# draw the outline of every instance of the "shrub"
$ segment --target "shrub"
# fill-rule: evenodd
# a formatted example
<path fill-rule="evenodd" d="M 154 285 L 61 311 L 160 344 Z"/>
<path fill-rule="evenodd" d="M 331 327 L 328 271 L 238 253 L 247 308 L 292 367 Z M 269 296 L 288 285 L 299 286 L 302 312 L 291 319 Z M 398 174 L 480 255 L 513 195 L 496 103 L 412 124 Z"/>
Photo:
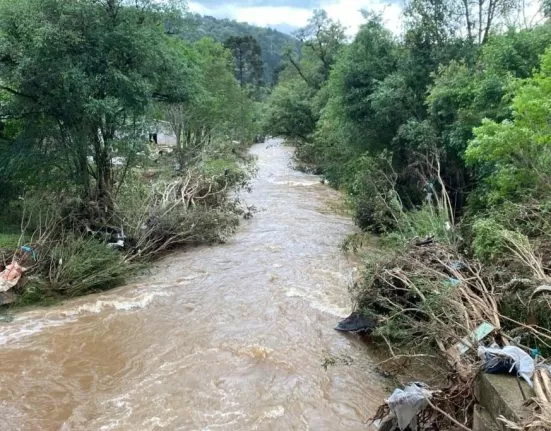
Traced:
<path fill-rule="evenodd" d="M 359 158 L 348 163 L 345 167 L 342 179 L 346 186 L 348 192 L 356 202 L 355 217 L 356 222 L 360 228 L 378 234 L 392 230 L 396 228 L 402 212 L 402 205 L 395 190 L 396 176 L 389 167 L 388 155 L 384 154 L 377 158 L 365 154 Z"/>
<path fill-rule="evenodd" d="M 237 227 L 240 210 L 237 201 L 228 197 L 228 193 L 233 187 L 229 182 L 245 181 L 245 175 L 240 171 L 230 175 L 229 181 L 224 174 L 208 177 L 197 171 L 190 171 L 182 176 L 170 179 L 161 179 L 148 184 L 136 178 L 128 181 L 121 190 L 117 210 L 117 216 L 124 228 L 125 234 L 133 240 L 130 254 L 134 257 L 151 258 L 158 253 L 179 245 L 198 243 L 212 243 L 224 241 Z M 209 169 L 214 169 L 218 166 L 214 164 Z"/>
<path fill-rule="evenodd" d="M 135 270 L 135 266 L 126 263 L 122 254 L 112 250 L 105 244 L 93 238 L 67 237 L 61 242 L 54 245 L 49 251 L 43 261 L 49 268 L 48 287 L 56 292 L 71 296 L 76 296 L 91 292 L 112 288 L 122 284 L 129 275 Z"/>
<path fill-rule="evenodd" d="M 476 219 L 472 225 L 472 228 L 474 235 L 472 246 L 475 257 L 487 263 L 496 260 L 504 255 L 506 251 L 503 241 L 502 235 L 503 227 L 492 218 Z"/>

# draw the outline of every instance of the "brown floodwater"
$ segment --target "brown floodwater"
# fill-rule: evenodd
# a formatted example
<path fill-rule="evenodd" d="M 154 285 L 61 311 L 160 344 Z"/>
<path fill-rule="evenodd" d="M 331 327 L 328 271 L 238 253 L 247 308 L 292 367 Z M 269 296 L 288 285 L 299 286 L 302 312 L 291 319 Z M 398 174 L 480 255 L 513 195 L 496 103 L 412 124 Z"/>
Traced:
<path fill-rule="evenodd" d="M 243 195 L 243 200 L 259 210 L 227 244 L 175 252 L 157 264 L 151 273 L 120 289 L 69 301 L 56 307 L 25 312 L 10 323 L 0 324 L 0 430 L 367 430 L 367 420 L 385 396 L 383 381 L 374 370 L 374 362 L 362 341 L 334 331 L 335 323 L 351 311 L 347 288 L 355 274 L 354 264 L 341 253 L 338 245 L 354 228 L 351 220 L 332 211 L 341 198 L 337 192 L 321 184 L 318 177 L 297 172 L 289 166 L 293 150 L 274 140 L 252 147 L 259 169 L 252 193 Z"/>

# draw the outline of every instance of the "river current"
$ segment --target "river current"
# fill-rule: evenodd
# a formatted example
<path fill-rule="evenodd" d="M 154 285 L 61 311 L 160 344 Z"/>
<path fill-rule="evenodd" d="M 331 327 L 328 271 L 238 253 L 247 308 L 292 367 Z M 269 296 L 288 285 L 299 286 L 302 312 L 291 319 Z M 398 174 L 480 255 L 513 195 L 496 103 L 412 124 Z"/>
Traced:
<path fill-rule="evenodd" d="M 339 249 L 340 242 L 355 229 L 350 219 L 336 214 L 333 209 L 342 199 L 339 193 L 320 183 L 319 178 L 292 170 L 292 149 L 273 139 L 250 150 L 257 158 L 258 174 L 251 193 L 244 193 L 242 199 L 258 210 L 226 244 L 178 251 L 157 263 L 150 273 L 119 289 L 66 302 L 56 307 L 23 312 L 12 323 L 0 324 L 0 430 L 368 430 L 367 420 L 385 397 L 382 379 L 378 376 L 366 346 L 356 337 L 343 335 L 333 329 L 339 319 L 349 314 L 351 306 L 347 289 L 357 270 Z"/>

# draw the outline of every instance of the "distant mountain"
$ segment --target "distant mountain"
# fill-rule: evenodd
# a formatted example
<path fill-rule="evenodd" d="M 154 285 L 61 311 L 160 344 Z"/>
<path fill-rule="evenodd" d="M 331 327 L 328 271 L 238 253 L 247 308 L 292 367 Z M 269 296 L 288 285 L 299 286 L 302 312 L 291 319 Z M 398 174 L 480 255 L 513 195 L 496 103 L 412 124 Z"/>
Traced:
<path fill-rule="evenodd" d="M 210 37 L 217 41 L 224 43 L 230 36 L 244 36 L 251 35 L 257 40 L 261 47 L 262 51 L 262 58 L 264 65 L 264 82 L 268 85 L 272 85 L 281 64 L 281 54 L 284 47 L 289 44 L 296 46 L 298 43 L 297 39 L 289 35 L 273 29 L 254 26 L 227 19 L 219 19 L 209 16 L 202 16 L 198 14 L 188 14 L 185 19 L 186 25 L 186 29 L 182 35 L 185 40 L 196 41 L 204 37 Z"/>

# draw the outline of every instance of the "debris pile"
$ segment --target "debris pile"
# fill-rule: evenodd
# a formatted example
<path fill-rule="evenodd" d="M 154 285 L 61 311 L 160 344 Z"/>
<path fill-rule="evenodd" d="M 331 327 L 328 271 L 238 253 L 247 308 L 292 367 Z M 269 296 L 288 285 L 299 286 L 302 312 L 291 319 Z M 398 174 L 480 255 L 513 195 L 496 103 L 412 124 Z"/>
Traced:
<path fill-rule="evenodd" d="M 393 393 L 379 409 L 372 419 L 372 426 L 379 431 L 418 430 L 425 430 L 468 429 L 464 424 L 469 422 L 473 401 L 472 387 L 464 383 L 451 382 L 446 388 L 436 390 L 429 388 L 422 382 L 415 382 L 406 385 L 403 390 L 398 388 Z"/>
<path fill-rule="evenodd" d="M 366 273 L 364 282 L 356 288 L 357 310 L 335 328 L 342 331 L 372 333 L 386 342 L 393 358 L 421 356 L 411 352 L 419 348 L 437 350 L 437 355 L 445 359 L 451 382 L 446 388 L 430 388 L 420 383 L 410 384 L 396 390 L 374 417 L 381 431 L 402 430 L 471 429 L 473 409 L 476 402 L 474 395 L 474 382 L 478 372 L 511 374 L 513 378 L 523 378 L 534 390 L 534 417 L 530 424 L 516 424 L 516 428 L 504 418 L 500 419 L 513 429 L 551 429 L 551 385 L 548 370 L 538 348 L 551 350 L 551 331 L 532 322 L 518 321 L 502 312 L 500 306 L 511 290 L 511 281 L 491 273 L 478 262 L 458 254 L 454 246 L 436 242 L 431 238 L 410 244 L 403 252 L 373 263 Z M 530 296 L 543 295 L 549 302 L 549 290 L 539 288 Z M 396 355 L 398 348 L 394 346 L 406 347 L 407 353 Z M 537 285 L 551 285 L 551 281 L 539 279 Z M 522 341 L 535 344 L 527 347 Z"/>
<path fill-rule="evenodd" d="M 499 333 L 501 325 L 495 291 L 491 282 L 483 275 L 481 265 L 455 253 L 453 247 L 433 242 L 422 242 L 421 245 L 411 245 L 406 251 L 383 263 L 374 265 L 366 276 L 365 284 L 357 291 L 358 310 L 366 310 L 377 315 L 381 324 L 375 333 L 393 339 L 402 338 L 414 344 L 429 344 L 435 346 L 454 364 L 465 350 L 464 344 L 471 345 L 469 338 L 479 327 L 486 337 L 490 332 Z"/>

